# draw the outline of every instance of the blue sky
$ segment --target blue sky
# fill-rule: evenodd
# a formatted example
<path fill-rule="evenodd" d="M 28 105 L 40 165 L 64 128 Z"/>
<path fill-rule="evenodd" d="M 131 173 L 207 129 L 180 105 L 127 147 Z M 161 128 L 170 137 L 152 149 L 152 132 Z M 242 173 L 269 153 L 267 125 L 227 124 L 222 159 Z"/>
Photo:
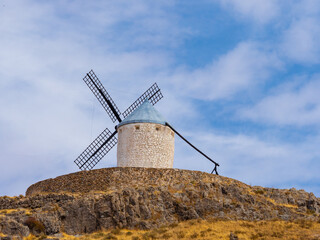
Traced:
<path fill-rule="evenodd" d="M 93 69 L 122 112 L 148 88 L 156 81 L 160 87 L 165 97 L 155 106 L 176 129 L 220 164 L 221 175 L 237 179 L 248 184 L 268 187 L 305 189 L 320 196 L 320 129 L 320 73 L 319 69 L 320 57 L 320 3 L 316 0 L 274 0 L 260 1 L 252 0 L 134 1 L 72 1 L 0 0 L 0 151 L 0 195 L 14 195 L 23 194 L 28 186 L 38 181 L 77 171 L 73 161 L 99 133 L 107 127 L 112 130 L 114 125 L 82 80 L 87 71 Z M 213 165 L 176 137 L 175 162 L 173 167 L 211 172 Z M 116 166 L 116 147 L 99 163 L 98 168 Z"/>

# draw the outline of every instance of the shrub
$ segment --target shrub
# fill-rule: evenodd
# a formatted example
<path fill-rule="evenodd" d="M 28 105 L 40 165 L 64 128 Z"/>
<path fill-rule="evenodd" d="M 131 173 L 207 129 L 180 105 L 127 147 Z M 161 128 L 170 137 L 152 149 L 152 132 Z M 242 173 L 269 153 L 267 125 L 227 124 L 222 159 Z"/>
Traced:
<path fill-rule="evenodd" d="M 283 232 L 276 232 L 272 233 L 271 237 L 280 238 L 281 238 L 285 235 L 284 234 Z"/>
<path fill-rule="evenodd" d="M 307 209 L 307 214 L 311 215 L 315 215 L 316 211 L 315 213 L 315 210 L 313 210 Z"/>
<path fill-rule="evenodd" d="M 234 230 L 234 234 L 238 235 L 239 234 L 244 234 L 245 232 L 240 230 L 236 230 L 235 232 Z"/>
<path fill-rule="evenodd" d="M 24 223 L 30 230 L 32 232 L 36 234 L 45 233 L 45 228 L 43 224 L 39 221 L 33 217 L 28 217 Z"/>
<path fill-rule="evenodd" d="M 170 228 L 174 228 L 178 226 L 178 223 L 173 223 L 169 225 Z"/>
<path fill-rule="evenodd" d="M 116 236 L 111 233 L 109 233 L 103 238 L 106 239 L 110 239 L 115 240 L 118 238 Z"/>
<path fill-rule="evenodd" d="M 45 235 L 41 235 L 41 236 L 36 239 L 39 240 L 47 239 L 47 236 Z"/>
<path fill-rule="evenodd" d="M 104 236 L 104 233 L 100 232 L 95 234 L 92 236 L 92 237 L 96 239 L 100 238 Z"/>
<path fill-rule="evenodd" d="M 169 233 L 164 233 L 162 236 L 162 238 L 167 239 L 173 236 Z"/>
<path fill-rule="evenodd" d="M 156 239 L 157 238 L 157 234 L 154 232 L 146 232 L 146 233 L 142 235 L 144 236 L 142 236 L 144 240 L 152 239 Z"/>
<path fill-rule="evenodd" d="M 241 222 L 240 226 L 249 228 L 253 228 L 255 226 L 253 224 L 246 222 L 242 223 Z"/>
<path fill-rule="evenodd" d="M 185 233 L 182 231 L 181 231 L 177 233 L 177 237 L 180 239 L 185 237 Z M 164 238 L 164 235 L 163 236 Z"/>
<path fill-rule="evenodd" d="M 119 229 L 114 229 L 110 231 L 112 232 L 110 233 L 117 235 L 121 233 L 121 230 Z"/>
<path fill-rule="evenodd" d="M 153 230 L 153 232 L 157 233 L 158 234 L 162 234 L 168 231 L 166 228 L 161 228 Z"/>
<path fill-rule="evenodd" d="M 250 238 L 251 240 L 255 240 L 260 238 L 261 237 L 259 233 L 255 234 L 252 234 Z"/>
<path fill-rule="evenodd" d="M 190 239 L 191 238 L 193 239 L 198 238 L 199 234 L 197 233 L 193 233 L 195 234 L 190 235 Z"/>
<path fill-rule="evenodd" d="M 200 234 L 201 237 L 204 237 L 205 236 L 207 232 L 205 231 L 201 231 Z"/>
<path fill-rule="evenodd" d="M 288 229 L 293 228 L 293 224 L 289 223 L 291 224 L 287 224 L 286 227 Z"/>
<path fill-rule="evenodd" d="M 259 194 L 263 194 L 266 192 L 262 189 L 258 189 L 253 191 L 255 192 L 253 193 Z"/>
<path fill-rule="evenodd" d="M 302 220 L 298 220 L 297 222 L 301 228 L 304 228 L 308 229 L 312 227 L 313 223 L 310 221 L 306 221 L 308 220 L 300 219 Z"/>

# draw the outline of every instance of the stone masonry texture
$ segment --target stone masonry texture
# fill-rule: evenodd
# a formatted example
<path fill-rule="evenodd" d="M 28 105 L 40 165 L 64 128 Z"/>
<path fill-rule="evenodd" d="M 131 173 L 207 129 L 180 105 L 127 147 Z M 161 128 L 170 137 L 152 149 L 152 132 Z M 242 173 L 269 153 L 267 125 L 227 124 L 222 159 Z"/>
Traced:
<path fill-rule="evenodd" d="M 174 132 L 168 127 L 160 124 L 150 123 L 133 123 L 120 126 L 118 129 L 117 163 L 117 167 L 138 167 L 161 168 L 173 168 L 174 152 Z"/>

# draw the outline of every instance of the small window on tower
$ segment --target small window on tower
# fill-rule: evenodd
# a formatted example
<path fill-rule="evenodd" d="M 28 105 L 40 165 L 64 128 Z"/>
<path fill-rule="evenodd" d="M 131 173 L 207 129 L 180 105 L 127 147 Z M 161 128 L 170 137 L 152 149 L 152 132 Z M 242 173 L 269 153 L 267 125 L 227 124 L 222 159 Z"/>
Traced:
<path fill-rule="evenodd" d="M 135 125 L 135 129 L 138 130 L 140 130 L 140 126 L 139 125 Z"/>
<path fill-rule="evenodd" d="M 156 131 L 159 131 L 160 129 L 160 127 L 156 127 Z"/>

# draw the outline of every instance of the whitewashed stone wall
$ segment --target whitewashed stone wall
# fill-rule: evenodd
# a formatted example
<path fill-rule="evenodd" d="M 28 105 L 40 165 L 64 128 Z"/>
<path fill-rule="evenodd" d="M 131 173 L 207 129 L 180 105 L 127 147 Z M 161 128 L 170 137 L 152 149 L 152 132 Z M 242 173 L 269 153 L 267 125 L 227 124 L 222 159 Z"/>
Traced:
<path fill-rule="evenodd" d="M 118 127 L 117 164 L 118 167 L 136 167 L 159 168 L 173 168 L 174 150 L 174 132 L 168 127 L 160 124 L 150 123 L 131 123 Z"/>

